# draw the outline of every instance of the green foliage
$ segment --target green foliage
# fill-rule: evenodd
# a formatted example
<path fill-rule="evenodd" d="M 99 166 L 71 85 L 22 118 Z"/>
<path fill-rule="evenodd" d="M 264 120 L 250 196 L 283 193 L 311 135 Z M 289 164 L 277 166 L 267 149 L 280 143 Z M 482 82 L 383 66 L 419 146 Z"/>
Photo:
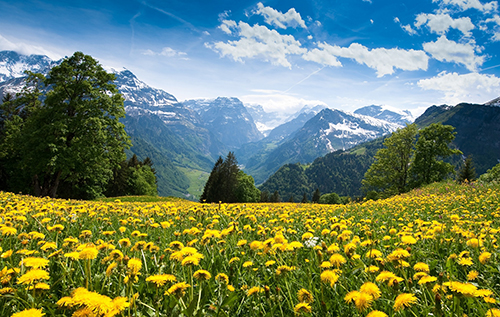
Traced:
<path fill-rule="evenodd" d="M 414 149 L 414 144 L 417 132 L 417 127 L 414 123 L 394 132 L 384 142 L 384 148 L 380 149 L 375 156 L 375 161 L 368 170 L 362 183 L 367 190 L 376 189 L 382 192 L 387 196 L 406 192 L 409 188 L 408 184 L 409 180 L 409 171 Z"/>
<path fill-rule="evenodd" d="M 132 170 L 129 181 L 129 187 L 132 189 L 133 195 L 141 195 L 152 196 L 157 195 L 156 178 L 151 167 L 147 165 L 144 165 L 140 167 Z"/>
<path fill-rule="evenodd" d="M 279 191 L 280 195 L 286 199 L 292 196 L 301 197 L 305 193 L 312 192 L 305 170 L 305 166 L 298 163 L 296 164 L 287 164 L 283 166 L 262 185 L 258 188 L 262 191 L 266 191 L 272 192 Z"/>
<path fill-rule="evenodd" d="M 441 181 L 454 172 L 453 165 L 442 160 L 456 154 L 462 154 L 459 150 L 449 148 L 456 135 L 452 126 L 434 123 L 418 131 L 418 139 L 415 143 L 417 128 L 416 124 L 408 125 L 404 128 L 397 131 L 384 141 L 384 148 L 380 149 L 375 156 L 375 161 L 365 175 L 363 185 L 366 191 L 370 193 L 370 199 L 377 198 L 373 190 L 380 192 L 381 198 L 402 193 L 425 184 Z"/>
<path fill-rule="evenodd" d="M 262 191 L 261 194 L 260 198 L 260 202 L 269 202 L 270 200 L 270 195 L 269 191 L 265 190 L 266 191 Z"/>
<path fill-rule="evenodd" d="M 455 128 L 449 125 L 443 125 L 439 123 L 434 123 L 418 131 L 418 139 L 415 146 L 415 153 L 410 172 L 412 175 L 412 188 L 419 187 L 424 184 L 428 184 L 441 181 L 454 172 L 454 168 L 452 164 L 442 161 L 451 155 L 462 154 L 459 150 L 450 148 L 449 145 L 455 138 L 456 132 L 453 132 Z"/>
<path fill-rule="evenodd" d="M 335 193 L 327 193 L 329 194 L 324 194 L 320 196 L 319 203 L 322 204 L 340 204 L 342 203 L 341 199 L 339 195 Z"/>
<path fill-rule="evenodd" d="M 469 155 L 465 160 L 458 173 L 457 180 L 457 182 L 462 183 L 467 182 L 471 182 L 476 180 L 476 174 L 474 164 L 471 156 Z"/>
<path fill-rule="evenodd" d="M 113 178 L 109 183 L 105 195 L 111 197 L 133 195 L 144 195 L 153 196 L 158 195 L 156 183 L 155 169 L 152 168 L 153 163 L 148 157 L 141 162 L 135 154 L 128 160 L 121 161 L 119 168 L 118 166 L 113 172 Z"/>
<path fill-rule="evenodd" d="M 424 127 L 432 123 L 440 122 L 444 125 L 450 125 L 456 128 L 457 133 L 453 143 L 455 147 L 461 150 L 465 156 L 473 155 L 474 159 L 474 165 L 479 176 L 498 163 L 500 148 L 500 130 L 497 123 L 500 122 L 500 107 L 483 105 L 462 103 L 452 107 L 444 105 L 442 106 L 433 106 L 427 109 L 424 114 L 414 122 L 420 127 Z"/>
<path fill-rule="evenodd" d="M 60 186 L 71 198 L 91 198 L 101 195 L 115 168 L 125 157 L 124 148 L 131 146 L 123 125 L 118 120 L 125 115 L 122 97 L 113 83 L 115 76 L 106 72 L 92 57 L 77 51 L 73 56 L 63 60 L 61 64 L 52 68 L 47 76 L 30 73 L 23 91 L 14 103 L 8 102 L 10 113 L 2 112 L 3 120 L 6 127 L 1 142 L 1 159 L 6 161 L 9 169 L 7 183 L 10 190 L 20 190 L 27 191 L 37 196 L 56 196 Z"/>
<path fill-rule="evenodd" d="M 209 203 L 216 202 L 225 202 L 229 203 L 240 202 L 258 202 L 261 197 L 260 191 L 255 187 L 253 177 L 246 174 L 238 168 L 236 157 L 235 157 L 233 152 L 229 152 L 224 160 L 220 157 L 218 158 L 206 183 L 204 189 L 202 196 L 200 198 L 200 202 L 205 202 Z"/>
<path fill-rule="evenodd" d="M 237 181 L 236 194 L 235 192 L 237 202 L 245 203 L 250 202 L 259 202 L 261 198 L 261 192 L 255 186 L 254 180 L 252 176 L 245 174 L 241 169 L 238 173 Z"/>
<path fill-rule="evenodd" d="M 488 183 L 495 182 L 500 182 L 500 163 L 499 163 L 485 173 L 480 176 L 479 179 L 482 182 Z"/>
<path fill-rule="evenodd" d="M 313 195 L 312 200 L 313 203 L 319 203 L 319 200 L 321 196 L 319 188 L 318 188 L 314 191 Z"/>
<path fill-rule="evenodd" d="M 280 195 L 278 191 L 274 191 L 270 199 L 270 202 L 278 203 L 281 202 L 281 198 Z"/>
<path fill-rule="evenodd" d="M 126 151 L 128 157 L 132 157 L 133 155 L 137 155 L 138 159 L 143 159 L 150 158 L 154 165 L 155 173 L 157 181 L 157 185 L 158 195 L 163 196 L 178 196 L 182 197 L 186 192 L 190 184 L 189 180 L 183 171 L 179 170 L 167 156 L 167 152 L 161 148 L 158 148 L 154 146 L 149 142 L 137 136 L 131 136 L 132 145 L 131 149 Z"/>

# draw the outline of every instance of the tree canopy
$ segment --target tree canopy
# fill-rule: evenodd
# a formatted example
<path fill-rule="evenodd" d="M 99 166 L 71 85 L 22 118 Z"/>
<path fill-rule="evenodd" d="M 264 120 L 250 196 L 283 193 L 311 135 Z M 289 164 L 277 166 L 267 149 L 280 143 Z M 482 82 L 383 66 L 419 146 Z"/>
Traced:
<path fill-rule="evenodd" d="M 73 56 L 64 59 L 61 64 L 52 68 L 46 77 L 41 74 L 29 73 L 25 88 L 17 98 L 2 104 L 2 122 L 3 129 L 0 142 L 0 159 L 7 164 L 6 183 L 10 190 L 29 192 L 37 196 L 57 196 L 61 183 L 73 198 L 93 198 L 102 194 L 108 181 L 112 178 L 114 168 L 125 159 L 124 149 L 130 147 L 130 141 L 119 119 L 125 116 L 122 97 L 113 83 L 116 75 L 106 72 L 98 62 L 90 56 L 77 51 Z"/>
<path fill-rule="evenodd" d="M 384 141 L 384 148 L 378 150 L 375 156 L 375 161 L 367 171 L 362 182 L 365 191 L 370 192 L 370 196 L 376 196 L 373 190 L 382 193 L 382 197 L 401 193 L 424 184 L 441 181 L 454 172 L 453 165 L 442 160 L 450 156 L 463 153 L 457 149 L 453 149 L 449 146 L 455 137 L 454 129 L 452 126 L 435 123 L 418 131 L 415 124 L 409 125 L 395 132 Z"/>
<path fill-rule="evenodd" d="M 414 144 L 417 132 L 417 128 L 415 124 L 411 124 L 403 128 L 392 133 L 393 134 L 384 141 L 384 147 L 377 152 L 375 156 L 375 161 L 371 166 L 366 173 L 362 183 L 365 188 L 371 189 L 375 188 L 390 195 L 398 194 L 406 191 L 408 187 L 409 175 L 409 169 L 414 149 Z"/>
<path fill-rule="evenodd" d="M 229 152 L 224 160 L 220 156 L 215 163 L 210 175 L 205 185 L 203 193 L 200 198 L 200 202 L 208 202 L 206 203 L 219 202 L 233 203 L 238 202 L 259 202 L 261 198 L 261 192 L 255 187 L 253 177 L 244 173 L 243 171 L 239 169 L 236 158 L 233 152 Z"/>

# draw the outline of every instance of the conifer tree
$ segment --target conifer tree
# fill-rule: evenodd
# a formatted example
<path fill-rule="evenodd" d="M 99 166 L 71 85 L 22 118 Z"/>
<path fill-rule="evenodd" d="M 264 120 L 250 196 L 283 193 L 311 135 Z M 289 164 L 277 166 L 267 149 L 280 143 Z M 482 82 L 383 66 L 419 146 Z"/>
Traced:
<path fill-rule="evenodd" d="M 469 155 L 465 160 L 459 171 L 457 178 L 457 182 L 459 183 L 470 182 L 474 181 L 476 178 L 476 174 L 475 169 L 471 155 Z"/>
<path fill-rule="evenodd" d="M 318 188 L 314 191 L 313 195 L 312 200 L 313 203 L 318 203 L 321 196 L 321 194 L 319 188 Z"/>

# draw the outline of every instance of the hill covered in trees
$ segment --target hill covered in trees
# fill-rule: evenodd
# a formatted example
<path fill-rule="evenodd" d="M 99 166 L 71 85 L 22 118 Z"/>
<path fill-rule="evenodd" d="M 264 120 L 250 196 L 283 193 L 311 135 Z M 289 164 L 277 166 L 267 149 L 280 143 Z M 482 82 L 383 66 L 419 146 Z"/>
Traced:
<path fill-rule="evenodd" d="M 317 187 L 323 193 L 335 192 L 342 196 L 347 195 L 353 197 L 364 195 L 361 189 L 361 182 L 366 172 L 374 161 L 375 154 L 383 147 L 383 143 L 387 136 L 360 144 L 346 151 L 337 151 L 318 158 L 311 165 L 287 164 L 283 166 L 266 180 L 259 188 L 261 191 L 278 192 L 284 201 L 290 196 L 301 197 L 305 193 L 310 196 Z M 463 153 L 462 157 L 457 156 L 449 161 L 455 165 L 455 171 L 459 169 L 465 157 L 471 156 L 478 175 L 482 174 L 497 164 L 500 159 L 500 107 L 496 106 L 471 104 L 462 103 L 456 106 L 432 106 L 414 121 L 420 129 L 435 123 L 454 126 L 456 134 L 450 146 L 459 150 Z M 296 185 L 294 179 L 302 179 L 301 183 Z"/>

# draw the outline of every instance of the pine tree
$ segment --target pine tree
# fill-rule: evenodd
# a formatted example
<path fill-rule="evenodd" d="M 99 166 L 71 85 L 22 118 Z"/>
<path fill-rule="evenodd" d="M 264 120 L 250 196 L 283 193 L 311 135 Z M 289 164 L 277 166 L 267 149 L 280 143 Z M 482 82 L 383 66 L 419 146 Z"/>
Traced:
<path fill-rule="evenodd" d="M 304 192 L 303 197 L 301 201 L 301 203 L 308 203 L 309 202 L 308 199 L 306 192 L 305 194 Z"/>
<path fill-rule="evenodd" d="M 269 202 L 270 200 L 270 195 L 269 191 L 265 190 L 266 191 L 262 191 L 261 194 L 260 202 Z"/>
<path fill-rule="evenodd" d="M 200 202 L 217 202 L 221 200 L 216 200 L 220 197 L 217 192 L 220 185 L 222 176 L 221 171 L 223 163 L 223 159 L 219 156 L 213 168 L 205 185 L 204 190 L 200 198 Z"/>
<path fill-rule="evenodd" d="M 475 168 L 473 162 L 472 157 L 469 155 L 465 160 L 459 171 L 457 178 L 457 182 L 459 183 L 470 182 L 474 181 L 476 179 L 476 175 Z"/>
<path fill-rule="evenodd" d="M 318 188 L 314 191 L 313 195 L 312 200 L 313 203 L 318 203 L 321 196 L 321 194 L 319 188 Z"/>
<path fill-rule="evenodd" d="M 281 202 L 281 199 L 278 191 L 275 191 L 272 195 L 270 199 L 270 201 L 274 203 L 278 203 Z"/>

